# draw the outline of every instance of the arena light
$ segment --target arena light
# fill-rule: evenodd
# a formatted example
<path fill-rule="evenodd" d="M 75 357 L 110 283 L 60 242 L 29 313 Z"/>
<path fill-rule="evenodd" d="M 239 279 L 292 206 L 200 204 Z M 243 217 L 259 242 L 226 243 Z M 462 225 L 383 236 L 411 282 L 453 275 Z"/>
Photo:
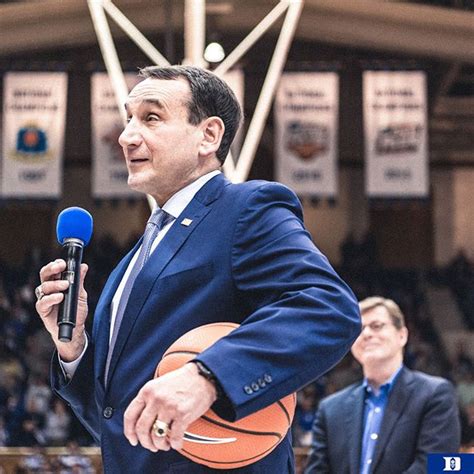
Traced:
<path fill-rule="evenodd" d="M 207 62 L 212 63 L 218 63 L 222 61 L 225 57 L 225 52 L 221 44 L 217 42 L 211 42 L 206 46 L 204 53 L 204 58 Z"/>

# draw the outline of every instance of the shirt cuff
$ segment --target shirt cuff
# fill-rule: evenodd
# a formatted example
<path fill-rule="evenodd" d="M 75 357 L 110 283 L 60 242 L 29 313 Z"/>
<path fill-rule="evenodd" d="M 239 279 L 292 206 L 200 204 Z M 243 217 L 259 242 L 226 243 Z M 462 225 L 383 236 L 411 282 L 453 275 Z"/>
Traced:
<path fill-rule="evenodd" d="M 79 357 L 73 361 L 69 362 L 62 361 L 58 353 L 58 357 L 59 363 L 63 373 L 65 380 L 71 380 L 75 373 L 88 347 L 88 338 L 86 333 L 85 335 L 85 345 L 83 350 Z"/>

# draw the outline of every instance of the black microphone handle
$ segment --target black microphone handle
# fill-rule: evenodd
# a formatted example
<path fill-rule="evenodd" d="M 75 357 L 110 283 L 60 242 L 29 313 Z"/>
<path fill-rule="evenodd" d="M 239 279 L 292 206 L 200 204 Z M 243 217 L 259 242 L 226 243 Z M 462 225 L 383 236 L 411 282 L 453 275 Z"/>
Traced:
<path fill-rule="evenodd" d="M 64 298 L 59 307 L 57 323 L 58 325 L 58 337 L 61 342 L 70 342 L 72 339 L 73 328 L 75 327 L 80 283 L 80 266 L 82 261 L 83 245 L 82 240 L 70 238 L 63 243 L 63 253 L 62 257 L 66 262 L 66 270 L 61 274 L 61 279 L 69 281 L 69 287 L 64 293 Z"/>

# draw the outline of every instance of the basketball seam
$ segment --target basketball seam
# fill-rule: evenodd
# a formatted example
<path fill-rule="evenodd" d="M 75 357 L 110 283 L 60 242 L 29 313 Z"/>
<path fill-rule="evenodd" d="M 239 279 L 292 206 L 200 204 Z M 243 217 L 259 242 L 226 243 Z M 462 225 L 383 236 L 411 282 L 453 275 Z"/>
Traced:
<path fill-rule="evenodd" d="M 167 353 L 163 356 L 163 358 L 167 357 L 171 355 L 178 354 L 189 354 L 196 355 L 200 354 L 200 352 L 194 351 L 188 351 L 181 350 L 177 351 L 174 351 Z"/>
<path fill-rule="evenodd" d="M 204 461 L 211 462 L 215 464 L 221 464 L 233 466 L 231 465 L 235 464 L 250 461 L 257 458 L 260 459 L 273 450 L 280 443 L 277 443 L 272 446 L 271 447 L 255 456 L 253 456 L 249 458 L 244 459 L 235 461 L 216 461 L 198 456 L 188 451 L 183 448 L 182 451 L 186 452 L 186 453 L 195 458 Z"/>
<path fill-rule="evenodd" d="M 276 436 L 279 440 L 283 438 L 280 433 L 274 432 L 260 432 L 249 430 L 228 425 L 203 415 L 201 418 L 211 423 L 224 428 L 228 429 L 232 431 L 240 432 L 246 434 L 250 434 L 260 436 Z"/>
<path fill-rule="evenodd" d="M 285 407 L 281 401 L 277 401 L 277 403 L 280 407 L 284 413 L 287 419 L 288 424 L 290 425 L 291 423 L 290 415 L 289 414 Z"/>

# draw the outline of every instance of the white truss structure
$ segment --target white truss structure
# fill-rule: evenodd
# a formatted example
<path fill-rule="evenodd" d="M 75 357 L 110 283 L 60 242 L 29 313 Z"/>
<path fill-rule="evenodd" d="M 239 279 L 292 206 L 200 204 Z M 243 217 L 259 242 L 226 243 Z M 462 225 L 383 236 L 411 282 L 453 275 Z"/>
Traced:
<path fill-rule="evenodd" d="M 226 176 L 233 182 L 244 182 L 248 177 L 265 124 L 298 22 L 305 0 L 280 0 L 276 5 L 213 72 L 221 77 L 238 62 L 241 58 L 272 25 L 286 12 L 285 18 L 273 54 L 238 160 L 235 165 L 232 156 L 228 156 L 223 166 Z M 170 65 L 166 59 L 110 0 L 87 0 L 88 5 L 100 47 L 111 82 L 123 121 L 126 122 L 124 104 L 128 94 L 128 90 L 107 19 L 106 14 L 120 27 L 154 64 L 161 66 Z M 204 67 L 208 66 L 203 57 L 205 46 L 206 0 L 185 0 L 184 23 L 185 57 L 182 63 Z M 149 196 L 150 206 L 154 202 Z"/>

